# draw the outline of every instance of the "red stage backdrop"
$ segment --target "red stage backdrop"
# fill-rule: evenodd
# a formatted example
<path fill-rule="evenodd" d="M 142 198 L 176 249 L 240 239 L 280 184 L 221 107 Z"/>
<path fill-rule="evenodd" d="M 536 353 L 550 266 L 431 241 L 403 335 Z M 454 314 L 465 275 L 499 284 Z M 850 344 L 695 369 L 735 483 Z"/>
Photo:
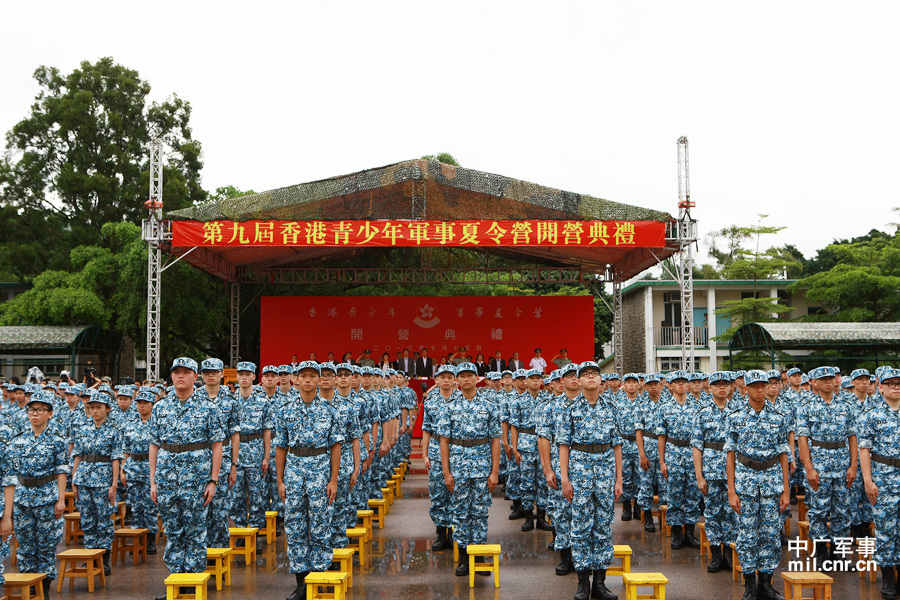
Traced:
<path fill-rule="evenodd" d="M 465 346 L 473 360 L 479 351 L 484 352 L 486 361 L 499 349 L 506 360 L 517 350 L 526 368 L 536 346 L 540 346 L 548 363 L 548 373 L 553 367 L 551 360 L 561 348 L 567 348 L 573 361 L 589 360 L 593 354 L 593 298 L 588 296 L 400 297 L 262 297 L 260 364 L 289 364 L 292 354 L 305 361 L 312 351 L 321 362 L 333 351 L 337 362 L 344 352 L 352 352 L 355 359 L 365 348 L 371 350 L 373 360 L 378 363 L 386 350 L 394 361 L 397 352 L 407 348 L 412 352 L 426 346 L 436 366 L 443 355 L 455 352 L 459 346 Z"/>

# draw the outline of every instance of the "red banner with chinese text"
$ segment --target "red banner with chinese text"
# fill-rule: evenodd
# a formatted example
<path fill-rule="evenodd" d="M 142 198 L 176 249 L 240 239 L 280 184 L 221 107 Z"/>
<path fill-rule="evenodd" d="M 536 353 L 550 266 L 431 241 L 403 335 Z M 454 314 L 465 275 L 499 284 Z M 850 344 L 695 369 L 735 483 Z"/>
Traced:
<path fill-rule="evenodd" d="M 465 246 L 500 247 L 530 246 L 553 247 L 664 247 L 665 223 L 656 221 L 497 220 L 423 221 L 401 220 L 289 221 L 278 220 L 252 221 L 176 221 L 172 223 L 173 247 L 203 246 L 208 247 L 269 246 L 314 247 Z"/>
<path fill-rule="evenodd" d="M 594 334 L 593 298 L 588 296 L 402 297 L 304 297 L 262 297 L 261 306 L 260 364 L 288 364 L 294 355 L 300 360 L 308 359 L 313 352 L 316 360 L 325 361 L 332 352 L 334 361 L 340 361 L 345 352 L 350 352 L 355 361 L 367 348 L 374 362 L 380 363 L 384 352 L 388 352 L 392 362 L 405 347 L 412 353 L 426 347 L 436 367 L 444 355 L 453 355 L 463 345 L 474 361 L 478 352 L 484 352 L 486 363 L 499 350 L 505 361 L 518 351 L 523 368 L 527 368 L 535 347 L 542 347 L 548 366 L 546 373 L 557 367 L 550 362 L 560 349 L 566 348 L 572 360 L 580 361 L 592 359 Z"/>

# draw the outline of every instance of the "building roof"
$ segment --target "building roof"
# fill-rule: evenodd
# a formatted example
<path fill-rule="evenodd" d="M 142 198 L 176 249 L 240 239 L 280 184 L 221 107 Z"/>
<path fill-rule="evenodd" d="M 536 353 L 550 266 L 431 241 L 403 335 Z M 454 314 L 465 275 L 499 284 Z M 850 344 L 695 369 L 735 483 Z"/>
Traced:
<path fill-rule="evenodd" d="M 832 322 L 826 323 L 784 322 L 746 324 L 737 330 L 729 343 L 730 350 L 766 349 L 770 350 L 793 349 L 805 349 L 821 347 L 839 348 L 843 346 L 864 346 L 872 348 L 891 348 L 900 349 L 900 322 Z"/>
<path fill-rule="evenodd" d="M 79 325 L 75 326 L 0 326 L 0 350 L 45 349 L 57 349 L 70 347 L 75 343 L 78 336 L 91 327 L 86 325 Z"/>
<path fill-rule="evenodd" d="M 780 287 L 787 287 L 795 283 L 796 279 L 768 280 L 700 280 L 694 279 L 694 287 L 751 287 L 756 286 L 771 287 L 775 286 Z M 622 294 L 626 295 L 642 288 L 649 287 L 678 287 L 677 281 L 669 279 L 660 280 L 643 279 L 632 283 L 623 289 Z"/>
<path fill-rule="evenodd" d="M 399 195 L 411 188 L 408 183 L 425 182 L 428 218 L 540 218 L 545 217 L 611 220 L 643 220 L 668 221 L 673 218 L 667 213 L 557 189 L 496 174 L 450 165 L 434 160 L 419 159 L 406 161 L 329 178 L 280 188 L 236 198 L 220 200 L 169 212 L 166 217 L 173 220 L 199 220 L 303 219 L 308 218 L 335 220 L 351 218 L 372 218 L 368 213 L 377 212 L 377 218 L 387 219 L 410 218 L 409 202 L 397 201 Z M 517 211 L 509 212 L 509 205 L 498 205 L 495 199 L 508 200 L 521 204 Z M 338 200 L 342 202 L 322 204 L 327 200 Z"/>

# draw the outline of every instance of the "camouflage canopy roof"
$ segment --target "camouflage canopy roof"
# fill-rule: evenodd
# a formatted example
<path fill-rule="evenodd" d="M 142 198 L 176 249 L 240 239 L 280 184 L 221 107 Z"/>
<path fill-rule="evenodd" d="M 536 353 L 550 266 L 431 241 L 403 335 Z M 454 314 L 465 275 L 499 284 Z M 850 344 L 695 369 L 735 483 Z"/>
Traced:
<path fill-rule="evenodd" d="M 900 348 L 900 322 L 827 322 L 823 323 L 787 322 L 748 323 L 737 330 L 729 343 L 731 350 L 757 349 L 806 349 L 820 347 L 861 346 L 883 348 Z"/>
<path fill-rule="evenodd" d="M 89 326 L 0 326 L 0 350 L 43 349 L 56 349 L 67 348 L 73 345 L 80 334 L 89 328 Z"/>
<path fill-rule="evenodd" d="M 196 221 L 270 219 L 407 219 L 414 217 L 431 219 L 516 218 L 540 218 L 668 221 L 672 217 L 666 213 L 552 188 L 499 175 L 445 164 L 434 160 L 419 159 L 406 161 L 349 174 L 230 199 L 211 202 L 199 206 L 168 212 L 167 219 Z M 425 198 L 425 214 L 411 215 L 413 196 Z"/>

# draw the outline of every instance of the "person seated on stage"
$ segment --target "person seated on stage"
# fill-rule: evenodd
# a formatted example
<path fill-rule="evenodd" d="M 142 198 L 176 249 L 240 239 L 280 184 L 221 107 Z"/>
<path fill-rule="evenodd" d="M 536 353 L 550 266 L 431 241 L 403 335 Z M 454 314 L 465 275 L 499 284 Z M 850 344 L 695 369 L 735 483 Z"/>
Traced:
<path fill-rule="evenodd" d="M 568 357 L 567 348 L 562 348 L 556 356 L 552 360 L 553 364 L 557 365 L 557 368 L 561 368 L 568 364 L 572 363 L 571 359 Z"/>
<path fill-rule="evenodd" d="M 489 370 L 489 366 L 485 361 L 484 356 L 482 352 L 478 352 L 474 363 L 477 369 L 477 374 L 481 377 L 485 377 Z"/>
<path fill-rule="evenodd" d="M 371 357 L 371 352 L 369 349 L 365 349 L 361 356 L 357 357 L 356 362 L 359 366 L 368 367 L 375 367 L 375 361 Z"/>

